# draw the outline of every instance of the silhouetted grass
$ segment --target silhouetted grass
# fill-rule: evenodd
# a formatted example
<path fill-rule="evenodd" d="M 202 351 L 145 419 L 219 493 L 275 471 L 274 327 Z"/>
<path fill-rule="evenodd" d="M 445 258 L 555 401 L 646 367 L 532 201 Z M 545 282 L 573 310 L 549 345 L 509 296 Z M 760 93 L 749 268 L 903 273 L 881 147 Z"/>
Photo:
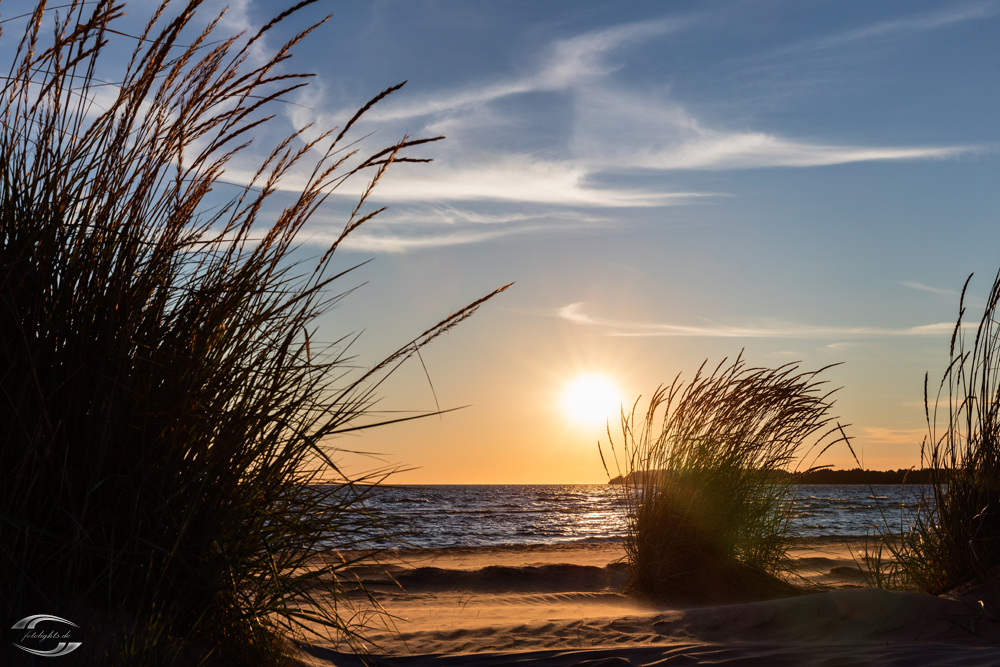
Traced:
<path fill-rule="evenodd" d="M 615 461 L 625 481 L 620 487 L 627 520 L 625 547 L 632 590 L 643 594 L 696 600 L 745 599 L 792 592 L 785 580 L 789 567 L 787 552 L 795 538 L 789 510 L 796 478 L 782 473 L 829 435 L 830 392 L 824 393 L 816 372 L 800 372 L 791 364 L 775 369 L 747 368 L 740 357 L 730 364 L 723 361 L 709 374 L 703 365 L 686 385 L 678 375 L 670 386 L 661 386 L 651 399 L 642 421 L 636 419 L 638 400 L 630 413 L 622 415 L 621 462 L 615 450 Z"/>
<path fill-rule="evenodd" d="M 389 471 L 351 477 L 338 468 L 330 437 L 364 426 L 379 380 L 419 348 L 472 314 L 484 298 L 442 320 L 367 371 L 352 373 L 345 341 L 317 344 L 315 319 L 337 300 L 329 261 L 341 240 L 379 211 L 365 209 L 370 192 L 392 162 L 415 161 L 402 151 L 434 139 L 404 139 L 364 157 L 345 138 L 360 114 L 399 86 L 383 91 L 342 128 L 310 139 L 298 132 L 274 148 L 248 184 L 220 206 L 207 206 L 229 163 L 243 160 L 251 137 L 269 120 L 269 107 L 305 83 L 306 75 L 280 71 L 292 48 L 317 26 L 308 26 L 257 67 L 260 38 L 310 2 L 285 11 L 249 40 L 215 37 L 216 22 L 200 33 L 190 26 L 198 1 L 173 9 L 161 4 L 138 39 L 122 79 L 110 87 L 98 79 L 123 6 L 110 2 L 64 4 L 53 30 L 43 2 L 34 9 L 0 96 L 0 599 L 7 627 L 25 614 L 44 612 L 85 620 L 96 638 L 77 654 L 97 664 L 170 664 L 175 656 L 222 654 L 246 663 L 274 663 L 288 653 L 283 634 L 300 631 L 309 619 L 349 642 L 363 630 L 364 617 L 353 614 L 336 576 L 352 564 L 345 554 L 369 540 L 375 518 L 364 511 L 364 497 Z M 366 171 L 368 183 L 340 237 L 312 267 L 290 261 L 296 235 L 334 186 Z M 299 194 L 275 217 L 263 217 L 283 177 L 318 155 Z M 317 554 L 324 539 L 338 548 Z"/>
<path fill-rule="evenodd" d="M 929 376 L 925 376 L 924 398 L 928 433 L 921 447 L 921 464 L 932 471 L 930 483 L 918 510 L 901 524 L 883 520 L 881 539 L 869 546 L 865 557 L 872 583 L 883 587 L 917 589 L 936 595 L 965 585 L 987 590 L 996 596 L 1000 570 L 1000 333 L 996 312 L 1000 296 L 1000 273 L 997 274 L 970 348 L 966 345 L 965 298 L 971 275 L 963 287 L 958 318 L 949 347 L 949 363 L 932 398 L 929 391 Z"/>

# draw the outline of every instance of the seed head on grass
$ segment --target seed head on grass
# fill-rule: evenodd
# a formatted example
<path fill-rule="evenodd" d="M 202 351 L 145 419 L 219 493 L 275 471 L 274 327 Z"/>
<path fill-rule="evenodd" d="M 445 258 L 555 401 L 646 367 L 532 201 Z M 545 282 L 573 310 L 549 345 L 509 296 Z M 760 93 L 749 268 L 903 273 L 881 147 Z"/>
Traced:
<path fill-rule="evenodd" d="M 492 294 L 442 320 L 364 373 L 352 375 L 347 338 L 328 346 L 317 344 L 316 318 L 340 298 L 333 283 L 347 272 L 330 269 L 335 245 L 310 267 L 292 260 L 298 233 L 331 192 L 349 177 L 369 180 L 337 243 L 378 212 L 366 206 L 372 190 L 392 164 L 420 160 L 406 152 L 437 138 L 402 139 L 365 157 L 344 143 L 360 114 L 398 87 L 383 91 L 344 127 L 307 139 L 300 130 L 277 145 L 233 197 L 220 200 L 226 167 L 240 158 L 273 116 L 269 109 L 306 83 L 309 76 L 282 70 L 294 47 L 324 21 L 308 26 L 262 61 L 249 51 L 312 2 L 297 3 L 248 39 L 215 37 L 219 16 L 200 31 L 192 27 L 198 0 L 156 7 L 143 32 L 129 39 L 117 27 L 124 4 L 74 1 L 51 12 L 41 1 L 29 18 L 9 76 L 0 88 L 0 608 L 8 625 L 36 610 L 90 621 L 96 639 L 80 650 L 96 664 L 169 664 L 181 654 L 225 655 L 243 663 L 275 663 L 291 654 L 284 634 L 321 626 L 349 643 L 363 634 L 363 617 L 354 615 L 338 578 L 379 528 L 377 518 L 364 510 L 364 499 L 391 470 L 351 476 L 338 467 L 331 437 L 364 427 L 381 379 L 423 346 L 467 317 Z M 113 38 L 135 43 L 120 80 L 110 87 L 101 78 Z M 318 155 L 297 196 L 280 210 L 275 201 L 281 182 Z"/>

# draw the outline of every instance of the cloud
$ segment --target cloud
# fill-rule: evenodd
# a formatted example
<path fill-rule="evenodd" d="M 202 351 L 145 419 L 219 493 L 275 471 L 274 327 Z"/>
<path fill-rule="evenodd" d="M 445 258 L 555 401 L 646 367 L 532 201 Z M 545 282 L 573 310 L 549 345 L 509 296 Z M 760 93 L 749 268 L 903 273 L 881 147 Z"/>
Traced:
<path fill-rule="evenodd" d="M 958 298 L 962 297 L 962 291 L 953 289 L 934 287 L 911 281 L 896 281 L 896 284 L 915 290 L 948 296 L 956 299 L 955 303 L 958 304 Z M 983 308 L 986 304 L 986 300 L 980 296 L 966 292 L 961 302 L 967 307 L 978 308 Z"/>
<path fill-rule="evenodd" d="M 342 249 L 351 251 L 399 253 L 421 249 L 478 243 L 508 237 L 564 232 L 568 229 L 578 232 L 585 229 L 600 230 L 620 224 L 617 219 L 570 211 L 552 211 L 547 214 L 502 211 L 494 213 L 485 213 L 448 206 L 414 207 L 386 212 L 350 235 L 341 245 Z M 302 241 L 310 245 L 329 246 L 339 235 L 339 226 L 324 224 L 320 221 L 303 230 Z"/>
<path fill-rule="evenodd" d="M 379 217 L 378 222 L 380 226 L 401 225 L 411 227 L 415 225 L 452 225 L 456 226 L 463 225 L 483 226 L 488 225 L 507 225 L 536 220 L 541 216 L 536 212 L 503 212 L 489 213 L 478 210 L 447 205 L 433 205 L 424 207 L 395 208 Z M 596 223 L 611 222 L 609 218 L 568 210 L 550 212 L 549 217 L 573 218 L 580 221 Z"/>
<path fill-rule="evenodd" d="M 603 187 L 593 182 L 593 174 L 581 165 L 566 161 L 543 160 L 531 155 L 501 155 L 492 160 L 461 164 L 395 165 L 389 169 L 372 194 L 371 201 L 393 203 L 458 202 L 482 202 L 589 208 L 643 208 L 679 205 L 728 196 L 724 193 L 641 188 Z M 298 193 L 305 185 L 313 163 L 303 163 L 282 178 L 275 186 L 278 190 Z M 335 191 L 344 196 L 359 196 L 367 187 L 370 179 L 360 174 L 338 185 Z M 235 183 L 251 182 L 254 173 L 239 164 L 226 170 L 226 180 Z"/>
<path fill-rule="evenodd" d="M 345 251 L 368 252 L 401 253 L 413 250 L 461 245 L 484 242 L 511 235 L 529 233 L 536 230 L 529 228 L 510 229 L 461 230 L 424 236 L 418 236 L 394 234 L 375 234 L 363 232 L 353 234 L 346 239 L 340 247 Z"/>
<path fill-rule="evenodd" d="M 665 150 L 641 156 L 635 161 L 639 166 L 658 169 L 741 169 L 771 167 L 803 167 L 824 166 L 857 162 L 951 158 L 978 151 L 973 147 L 961 146 L 939 147 L 875 147 L 822 145 L 783 139 L 765 133 L 724 133 L 713 131 L 704 131 L 696 139 Z"/>
<path fill-rule="evenodd" d="M 862 429 L 864 438 L 869 442 L 875 444 L 919 444 L 927 434 L 927 429 L 894 429 L 878 427 L 866 427 Z"/>
<path fill-rule="evenodd" d="M 950 7 L 944 10 L 921 15 L 875 23 L 835 34 L 818 40 L 802 43 L 794 48 L 808 50 L 842 47 L 860 41 L 889 38 L 901 35 L 923 32 L 945 28 L 962 22 L 979 20 L 1000 14 L 1000 4 L 993 2 L 982 2 L 956 7 Z"/>
<path fill-rule="evenodd" d="M 621 216 L 603 209 L 672 206 L 722 196 L 714 193 L 645 191 L 620 188 L 603 188 L 587 185 L 585 173 L 568 165 L 550 162 L 540 163 L 528 157 L 462 170 L 423 165 L 415 169 L 406 164 L 390 170 L 372 193 L 367 209 L 389 203 L 389 210 L 368 222 L 341 245 L 345 249 L 380 252 L 403 252 L 425 248 L 483 242 L 503 237 L 553 233 L 577 233 L 621 228 L 626 225 Z M 343 227 L 346 211 L 337 216 L 317 211 L 301 236 L 306 243 L 324 245 L 334 242 Z M 369 181 L 358 177 L 339 185 L 331 202 L 341 209 L 358 197 Z M 277 187 L 279 191 L 296 194 L 305 186 L 306 176 L 301 169 L 282 178 Z M 253 173 L 238 165 L 226 173 L 226 180 L 237 183 L 250 181 Z"/>
<path fill-rule="evenodd" d="M 824 349 L 827 349 L 835 351 L 842 351 L 857 348 L 866 344 L 859 342 L 838 342 L 836 343 L 832 343 L 824 346 Z"/>
<path fill-rule="evenodd" d="M 954 327 L 953 323 L 938 323 L 898 329 L 860 327 L 835 327 L 817 326 L 775 321 L 762 325 L 735 326 L 710 323 L 695 326 L 664 323 L 653 323 L 611 319 L 592 316 L 584 312 L 584 303 L 579 302 L 566 305 L 557 310 L 558 317 L 573 324 L 601 329 L 604 335 L 646 337 L 679 337 L 772 338 L 814 338 L 909 336 L 936 336 L 950 334 Z"/>
<path fill-rule="evenodd" d="M 504 79 L 484 84 L 477 84 L 444 93 L 439 92 L 429 96 L 408 97 L 404 102 L 399 97 L 375 107 L 365 117 L 366 122 L 381 122 L 422 117 L 449 112 L 454 113 L 511 96 L 528 93 L 566 90 L 592 78 L 605 76 L 617 70 L 619 66 L 608 63 L 605 56 L 625 46 L 636 44 L 649 38 L 672 32 L 689 23 L 687 20 L 666 20 L 662 19 L 627 24 L 585 33 L 571 38 L 554 41 L 535 70 L 523 76 Z"/>
<path fill-rule="evenodd" d="M 338 252 L 346 251 L 388 253 L 403 253 L 413 250 L 469 244 L 488 241 L 503 237 L 557 229 L 556 225 L 537 225 L 529 226 L 447 230 L 430 233 L 413 232 L 405 233 L 379 228 L 355 231 L 339 243 Z M 330 247 L 340 237 L 340 228 L 331 224 L 328 228 L 320 228 L 304 229 L 296 239 L 296 243 L 325 249 Z M 253 246 L 262 240 L 268 230 L 257 230 L 252 237 L 245 239 L 248 245 Z M 229 234 L 219 238 L 222 243 L 232 243 L 235 239 L 235 235 Z"/>
<path fill-rule="evenodd" d="M 954 289 L 938 288 L 915 282 L 907 281 L 896 281 L 896 284 L 913 289 L 938 294 L 953 295 L 957 295 L 960 293 Z"/>
<path fill-rule="evenodd" d="M 972 146 L 913 146 L 907 147 L 842 145 L 784 138 L 770 133 L 747 131 L 731 131 L 708 127 L 674 101 L 617 89 L 613 91 L 592 91 L 578 103 L 572 148 L 579 159 L 595 172 L 609 167 L 646 169 L 663 171 L 747 169 L 777 167 L 811 167 L 858 162 L 952 158 L 983 150 Z"/>
<path fill-rule="evenodd" d="M 428 168 L 397 170 L 380 183 L 373 198 L 386 201 L 502 201 L 552 205 L 566 205 L 586 207 L 645 207 L 674 205 L 695 199 L 718 196 L 717 193 L 695 192 L 669 192 L 620 188 L 599 188 L 587 182 L 592 175 L 583 166 L 569 162 L 541 160 L 530 155 L 502 155 L 489 162 L 450 166 L 435 165 Z M 361 185 L 360 181 L 341 189 L 346 193 L 360 192 Z"/>

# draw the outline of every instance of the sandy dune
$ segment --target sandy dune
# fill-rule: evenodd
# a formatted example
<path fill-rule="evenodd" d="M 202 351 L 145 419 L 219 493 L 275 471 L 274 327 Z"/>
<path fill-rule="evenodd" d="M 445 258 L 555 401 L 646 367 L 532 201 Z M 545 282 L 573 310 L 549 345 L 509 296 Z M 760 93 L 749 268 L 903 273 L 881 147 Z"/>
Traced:
<path fill-rule="evenodd" d="M 459 549 L 395 553 L 385 564 L 402 589 L 374 570 L 360 574 L 373 582 L 376 597 L 393 619 L 375 619 L 370 631 L 369 665 L 603 665 L 1000 665 L 1000 626 L 975 602 L 865 588 L 848 542 L 832 540 L 808 544 L 794 553 L 804 585 L 818 592 L 778 600 L 686 608 L 640 600 L 620 594 L 622 567 L 613 563 L 622 556 L 620 545 L 611 544 Z M 314 640 L 303 646 L 303 663 L 315 666 L 363 664 L 346 645 Z"/>

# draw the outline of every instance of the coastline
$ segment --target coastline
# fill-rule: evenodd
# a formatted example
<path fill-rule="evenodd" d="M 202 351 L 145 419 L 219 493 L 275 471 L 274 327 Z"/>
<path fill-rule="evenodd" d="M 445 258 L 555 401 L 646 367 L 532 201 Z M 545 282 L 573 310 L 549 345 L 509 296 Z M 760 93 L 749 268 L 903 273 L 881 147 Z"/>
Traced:
<path fill-rule="evenodd" d="M 357 572 L 377 602 L 392 616 L 369 616 L 368 664 L 425 667 L 432 665 L 600 665 L 762 664 L 981 665 L 1000 664 L 1000 625 L 990 620 L 976 601 L 867 589 L 854 557 L 863 542 L 859 539 L 827 538 L 806 541 L 790 553 L 807 592 L 800 596 L 758 602 L 696 606 L 647 601 L 620 593 L 624 575 L 622 544 L 616 542 L 406 550 L 381 553 L 384 569 L 365 568 Z M 348 646 L 312 639 L 301 644 L 303 664 L 312 667 L 365 664 Z M 358 596 L 357 611 L 370 614 L 373 608 Z"/>

